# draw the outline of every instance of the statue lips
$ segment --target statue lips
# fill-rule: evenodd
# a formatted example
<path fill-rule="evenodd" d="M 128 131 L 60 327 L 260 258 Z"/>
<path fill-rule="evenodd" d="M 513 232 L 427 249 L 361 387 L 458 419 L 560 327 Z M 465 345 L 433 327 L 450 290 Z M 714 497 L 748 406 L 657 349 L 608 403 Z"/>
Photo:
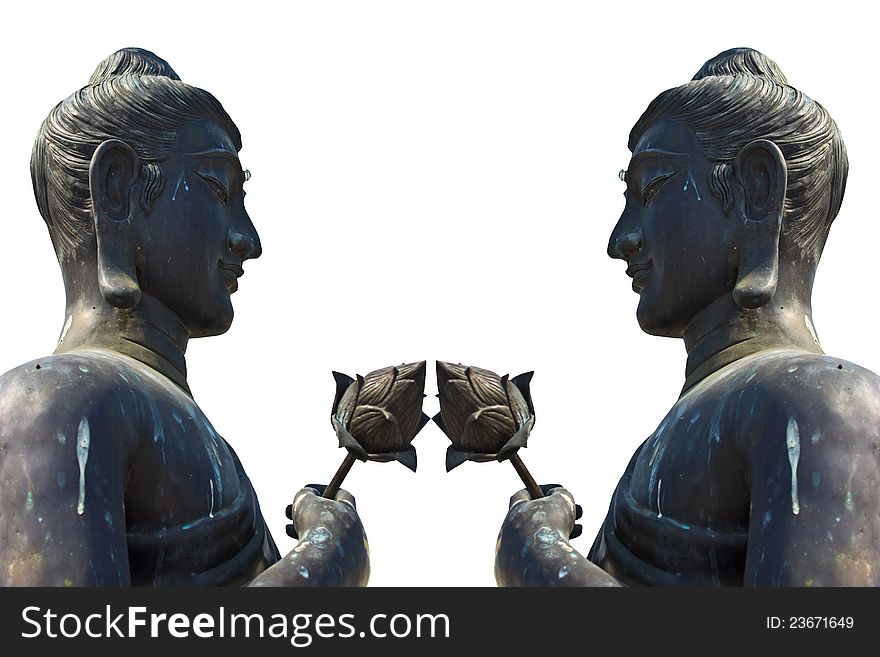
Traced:
<path fill-rule="evenodd" d="M 218 267 L 220 268 L 227 280 L 227 286 L 230 292 L 233 293 L 239 288 L 237 278 L 243 275 L 243 268 L 239 265 L 219 260 Z"/>
<path fill-rule="evenodd" d="M 644 286 L 650 271 L 653 267 L 653 261 L 647 261 L 649 262 L 630 264 L 625 273 L 633 279 L 632 288 L 634 292 L 639 293 Z"/>

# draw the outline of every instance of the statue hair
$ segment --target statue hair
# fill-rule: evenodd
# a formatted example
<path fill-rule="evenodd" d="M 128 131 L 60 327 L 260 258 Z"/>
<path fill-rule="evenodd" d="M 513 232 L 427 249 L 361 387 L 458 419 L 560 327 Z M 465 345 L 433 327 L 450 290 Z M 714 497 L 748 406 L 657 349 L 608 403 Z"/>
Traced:
<path fill-rule="evenodd" d="M 184 83 L 165 60 L 146 50 L 128 47 L 111 55 L 98 65 L 87 85 L 55 106 L 40 127 L 32 150 L 31 174 L 34 191 L 39 210 L 47 225 L 59 262 L 69 260 L 87 243 L 94 244 L 94 230 L 89 183 L 89 166 L 95 149 L 106 140 L 117 139 L 127 143 L 142 160 L 140 205 L 147 211 L 164 184 L 161 163 L 173 148 L 179 131 L 191 121 L 208 118 L 226 130 L 238 150 L 241 146 L 240 133 L 220 103 L 210 93 Z"/>
<path fill-rule="evenodd" d="M 788 176 L 783 219 L 783 237 L 802 258 L 818 263 L 832 222 L 838 213 L 844 194 L 848 170 L 846 149 L 837 126 L 824 107 L 790 85 L 776 63 L 758 51 L 738 47 L 724 52 L 706 62 L 690 83 L 665 91 L 654 99 L 630 132 L 629 147 L 633 151 L 639 139 L 653 124 L 662 119 L 678 120 L 690 127 L 704 156 L 714 163 L 709 180 L 710 189 L 727 212 L 733 207 L 734 160 L 739 150 L 750 142 L 759 139 L 771 140 L 779 147 L 786 160 Z"/>

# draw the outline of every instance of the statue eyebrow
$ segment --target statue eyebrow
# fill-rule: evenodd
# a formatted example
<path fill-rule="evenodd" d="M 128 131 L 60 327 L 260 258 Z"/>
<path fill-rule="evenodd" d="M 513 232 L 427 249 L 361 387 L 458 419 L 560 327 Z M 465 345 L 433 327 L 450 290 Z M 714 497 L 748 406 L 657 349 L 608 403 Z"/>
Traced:
<path fill-rule="evenodd" d="M 225 161 L 232 169 L 233 175 L 237 177 L 240 173 L 240 180 L 242 185 L 250 176 L 250 172 L 245 172 L 242 167 L 238 155 L 226 149 L 220 148 L 216 149 L 210 149 L 186 154 L 185 157 L 191 159 L 203 159 L 218 158 Z"/>
<path fill-rule="evenodd" d="M 633 169 L 639 166 L 644 160 L 653 159 L 670 159 L 677 160 L 687 157 L 686 153 L 677 152 L 660 149 L 646 149 L 635 154 L 631 159 L 629 169 Z"/>
<path fill-rule="evenodd" d="M 195 158 L 218 158 L 225 159 L 238 168 L 240 168 L 241 164 L 238 155 L 226 149 L 209 149 L 203 151 L 188 153 L 186 157 Z"/>
<path fill-rule="evenodd" d="M 678 152 L 661 149 L 645 149 L 633 155 L 627 169 L 621 171 L 621 179 L 626 182 L 628 187 L 631 183 L 632 176 L 636 175 L 645 161 L 654 159 L 659 160 L 681 160 L 687 157 L 687 153 Z"/>

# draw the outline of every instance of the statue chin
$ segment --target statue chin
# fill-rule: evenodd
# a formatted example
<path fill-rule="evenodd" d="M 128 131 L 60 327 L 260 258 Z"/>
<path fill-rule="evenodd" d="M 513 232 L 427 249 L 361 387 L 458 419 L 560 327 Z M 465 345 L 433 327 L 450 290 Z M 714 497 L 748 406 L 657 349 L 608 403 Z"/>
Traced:
<path fill-rule="evenodd" d="M 209 337 L 221 335 L 227 332 L 231 327 L 234 316 L 234 312 L 231 306 L 225 312 L 216 314 L 195 326 L 189 326 L 189 334 L 191 338 Z"/>
<path fill-rule="evenodd" d="M 656 313 L 653 308 L 646 307 L 644 300 L 640 300 L 636 313 L 636 317 L 639 325 L 642 331 L 647 334 L 659 337 L 681 338 L 684 331 L 680 321 L 676 321 L 672 318 Z"/>

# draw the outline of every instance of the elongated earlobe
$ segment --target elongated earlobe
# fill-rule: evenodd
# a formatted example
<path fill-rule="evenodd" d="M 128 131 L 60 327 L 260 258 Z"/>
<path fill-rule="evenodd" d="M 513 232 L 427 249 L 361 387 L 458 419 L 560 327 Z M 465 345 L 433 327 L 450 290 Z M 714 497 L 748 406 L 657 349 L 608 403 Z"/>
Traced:
<path fill-rule="evenodd" d="M 141 291 L 137 281 L 133 250 L 130 246 L 131 221 L 127 219 L 119 222 L 95 215 L 98 251 L 97 265 L 98 269 L 98 283 L 102 295 L 109 304 L 121 309 L 131 309 L 137 306 L 141 297 Z"/>
<path fill-rule="evenodd" d="M 135 259 L 135 241 L 132 221 L 138 195 L 134 188 L 139 183 L 140 160 L 131 147 L 119 140 L 109 140 L 100 144 L 93 155 L 90 165 L 89 179 L 97 246 L 97 276 L 101 294 L 108 303 L 120 309 L 132 309 L 140 302 L 141 292 L 137 278 Z"/>
<path fill-rule="evenodd" d="M 735 163 L 736 173 L 744 194 L 743 205 L 743 221 L 740 227 L 739 252 L 739 264 L 736 284 L 733 291 L 734 300 L 742 309 L 754 309 L 767 304 L 776 292 L 779 266 L 779 244 L 782 225 L 787 178 L 787 166 L 782 152 L 773 142 L 766 140 L 756 140 L 743 147 L 737 155 Z"/>

